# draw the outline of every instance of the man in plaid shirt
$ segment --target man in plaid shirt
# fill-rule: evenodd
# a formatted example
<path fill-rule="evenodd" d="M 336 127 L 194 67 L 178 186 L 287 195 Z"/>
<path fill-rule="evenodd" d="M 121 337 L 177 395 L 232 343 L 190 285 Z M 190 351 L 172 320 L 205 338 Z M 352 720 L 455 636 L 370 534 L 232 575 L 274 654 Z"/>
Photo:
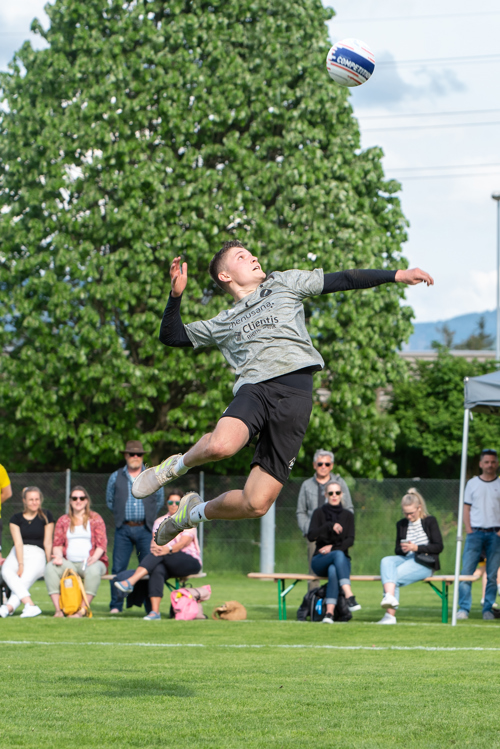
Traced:
<path fill-rule="evenodd" d="M 164 503 L 163 487 L 147 498 L 137 499 L 131 494 L 132 482 L 145 468 L 143 461 L 144 449 L 142 443 L 136 440 L 129 440 L 126 444 L 124 453 L 126 465 L 113 473 L 108 480 L 106 495 L 106 505 L 114 513 L 115 527 L 112 573 L 116 574 L 127 569 L 132 552 L 135 547 L 139 563 L 150 551 L 153 524 Z M 122 611 L 123 597 L 116 596 L 116 589 L 111 582 L 110 613 L 118 614 Z"/>

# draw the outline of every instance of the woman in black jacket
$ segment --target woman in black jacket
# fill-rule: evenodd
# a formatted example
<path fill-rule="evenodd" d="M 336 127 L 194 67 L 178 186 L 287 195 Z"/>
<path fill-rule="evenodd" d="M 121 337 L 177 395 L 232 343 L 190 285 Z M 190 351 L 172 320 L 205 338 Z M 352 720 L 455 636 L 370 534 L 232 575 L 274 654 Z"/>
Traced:
<path fill-rule="evenodd" d="M 405 518 L 398 521 L 395 556 L 384 557 L 381 561 L 381 575 L 384 593 L 381 605 L 387 611 L 378 624 L 396 624 L 396 610 L 399 605 L 399 588 L 424 579 L 440 569 L 439 556 L 443 549 L 442 537 L 436 518 L 428 514 L 424 498 L 412 487 L 402 499 L 402 507 Z"/>
<path fill-rule="evenodd" d="M 344 590 L 349 611 L 355 611 L 362 608 L 354 598 L 350 584 L 350 559 L 347 551 L 354 544 L 354 515 L 349 511 L 344 509 L 342 505 L 342 489 L 338 483 L 332 482 L 325 486 L 327 502 L 315 510 L 311 518 L 308 535 L 308 540 L 316 542 L 316 549 L 311 562 L 312 571 L 320 577 L 328 576 L 328 581 L 325 600 L 326 606 L 326 614 L 322 621 L 326 623 L 334 623 L 333 615 L 339 592 L 339 585 Z"/>

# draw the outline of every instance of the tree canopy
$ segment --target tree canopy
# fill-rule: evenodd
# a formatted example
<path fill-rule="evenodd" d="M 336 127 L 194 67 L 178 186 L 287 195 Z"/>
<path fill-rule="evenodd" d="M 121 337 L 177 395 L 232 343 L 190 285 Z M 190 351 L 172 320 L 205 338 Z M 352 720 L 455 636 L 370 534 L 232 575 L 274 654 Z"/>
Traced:
<path fill-rule="evenodd" d="M 391 412 L 396 417 L 400 430 L 397 440 L 397 452 L 391 456 L 397 460 L 399 475 L 419 473 L 426 477 L 454 478 L 459 476 L 464 414 L 464 378 L 477 376 L 494 371 L 498 368 L 494 361 L 481 362 L 477 360 L 468 361 L 464 358 L 452 355 L 444 346 L 440 348 L 436 361 L 417 361 L 408 376 L 394 383 Z M 484 447 L 500 447 L 500 418 L 496 415 L 475 414 L 469 432 L 468 456 L 471 467 L 476 465 L 479 453 Z"/>
<path fill-rule="evenodd" d="M 181 307 L 185 321 L 212 317 L 229 304 L 207 275 L 208 260 L 230 236 L 240 238 L 261 260 L 266 270 L 323 267 L 325 271 L 365 267 L 386 268 L 407 267 L 401 252 L 406 224 L 397 195 L 399 184 L 384 178 L 380 149 L 361 150 L 359 132 L 346 91 L 329 80 L 324 64 L 329 45 L 325 21 L 330 15 L 317 0 L 284 3 L 279 0 L 58 0 L 47 8 L 51 23 L 47 32 L 35 21 L 32 27 L 48 40 L 49 48 L 36 52 L 26 42 L 1 80 L 5 110 L 0 125 L 0 306 L 2 361 L 0 383 L 1 455 L 11 468 L 99 468 L 116 460 L 126 439 L 141 438 L 151 453 L 150 462 L 185 448 L 214 425 L 231 398 L 232 374 L 217 350 L 168 350 L 158 342 L 159 323 L 169 290 L 168 268 L 172 257 L 185 253 L 191 278 Z M 314 380 L 320 390 L 298 464 L 309 469 L 312 451 L 319 445 L 335 449 L 339 466 L 356 475 L 378 476 L 394 467 L 388 457 L 398 428 L 393 417 L 376 410 L 376 391 L 402 374 L 396 349 L 411 331 L 411 310 L 402 304 L 403 288 L 390 284 L 376 289 L 318 298 L 306 304 L 309 328 L 327 366 Z M 250 459 L 246 450 L 218 470 L 244 470 Z"/>

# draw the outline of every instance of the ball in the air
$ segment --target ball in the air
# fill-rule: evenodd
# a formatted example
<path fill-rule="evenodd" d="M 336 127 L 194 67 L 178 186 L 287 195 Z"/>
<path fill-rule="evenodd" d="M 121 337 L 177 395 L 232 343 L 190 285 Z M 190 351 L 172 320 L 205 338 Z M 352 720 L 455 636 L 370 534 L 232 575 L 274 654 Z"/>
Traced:
<path fill-rule="evenodd" d="M 375 67 L 375 59 L 373 54 L 369 47 L 361 40 L 349 38 L 341 41 L 332 46 L 327 55 L 326 66 L 329 74 L 332 79 L 340 85 L 346 87 L 353 87 L 361 85 L 367 81 L 371 76 Z"/>

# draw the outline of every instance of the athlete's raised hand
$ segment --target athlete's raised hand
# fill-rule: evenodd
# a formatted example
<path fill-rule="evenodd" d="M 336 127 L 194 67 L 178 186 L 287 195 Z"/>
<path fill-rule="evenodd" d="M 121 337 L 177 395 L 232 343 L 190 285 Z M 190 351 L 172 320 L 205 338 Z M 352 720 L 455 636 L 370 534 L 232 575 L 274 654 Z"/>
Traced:
<path fill-rule="evenodd" d="M 418 268 L 413 268 L 415 269 L 401 270 L 401 269 L 396 272 L 395 281 L 409 285 L 416 285 L 423 282 L 427 284 L 427 286 L 434 285 L 434 279 L 427 273 Z"/>
<path fill-rule="evenodd" d="M 172 292 L 172 296 L 178 297 L 182 294 L 186 287 L 187 281 L 187 262 L 181 263 L 181 257 L 177 257 L 173 259 L 170 268 L 170 272 Z"/>

